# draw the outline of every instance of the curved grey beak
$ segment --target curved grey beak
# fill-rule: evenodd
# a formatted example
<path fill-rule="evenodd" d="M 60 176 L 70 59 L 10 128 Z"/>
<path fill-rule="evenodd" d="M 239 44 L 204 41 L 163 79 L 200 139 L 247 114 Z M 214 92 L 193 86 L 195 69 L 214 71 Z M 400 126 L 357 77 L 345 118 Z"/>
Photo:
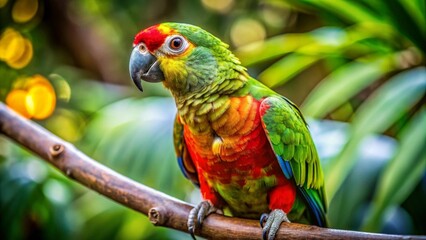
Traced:
<path fill-rule="evenodd" d="M 143 91 L 141 80 L 149 82 L 160 82 L 164 80 L 164 75 L 160 68 L 156 57 L 147 51 L 142 53 L 139 50 L 137 45 L 133 50 L 130 57 L 129 66 L 130 75 L 134 83 L 140 91 Z"/>

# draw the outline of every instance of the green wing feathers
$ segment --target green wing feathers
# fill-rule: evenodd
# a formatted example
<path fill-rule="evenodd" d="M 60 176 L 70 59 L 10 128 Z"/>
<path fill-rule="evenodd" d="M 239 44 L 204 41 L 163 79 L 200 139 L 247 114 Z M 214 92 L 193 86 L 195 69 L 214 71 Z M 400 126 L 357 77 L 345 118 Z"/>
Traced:
<path fill-rule="evenodd" d="M 313 188 L 318 189 L 323 186 L 324 179 L 319 160 L 316 150 L 305 121 L 297 108 L 290 102 L 284 98 L 270 97 L 262 101 L 262 108 L 267 108 L 262 117 L 263 124 L 275 153 L 290 163 L 297 186 L 306 186 L 306 188 Z"/>
<path fill-rule="evenodd" d="M 269 139 L 271 145 L 276 155 L 284 174 L 288 179 L 293 178 L 303 196 L 308 203 L 312 212 L 317 218 L 319 225 L 326 225 L 325 221 L 326 201 L 324 187 L 324 178 L 317 152 L 306 123 L 300 111 L 292 102 L 285 98 L 280 96 L 266 98 L 261 102 L 260 112 L 264 129 Z"/>

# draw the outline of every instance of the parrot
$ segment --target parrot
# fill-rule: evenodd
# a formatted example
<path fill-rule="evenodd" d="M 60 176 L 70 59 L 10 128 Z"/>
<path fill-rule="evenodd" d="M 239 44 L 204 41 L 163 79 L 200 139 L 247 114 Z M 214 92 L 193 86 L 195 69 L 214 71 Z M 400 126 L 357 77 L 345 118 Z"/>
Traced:
<path fill-rule="evenodd" d="M 247 69 L 229 49 L 229 45 L 200 27 L 185 23 L 165 22 L 147 28 L 137 33 L 134 39 L 129 62 L 130 77 L 139 90 L 143 91 L 141 80 L 148 82 L 161 82 L 170 92 L 175 101 L 177 112 L 174 123 L 173 138 L 178 164 L 185 177 L 201 190 L 202 201 L 189 212 L 187 223 L 188 231 L 194 239 L 195 230 L 202 227 L 203 220 L 210 214 L 217 213 L 235 217 L 259 219 L 263 239 L 274 239 L 282 222 L 292 222 L 327 227 L 326 212 L 327 212 L 324 177 L 317 151 L 304 117 L 295 104 L 249 75 Z"/>

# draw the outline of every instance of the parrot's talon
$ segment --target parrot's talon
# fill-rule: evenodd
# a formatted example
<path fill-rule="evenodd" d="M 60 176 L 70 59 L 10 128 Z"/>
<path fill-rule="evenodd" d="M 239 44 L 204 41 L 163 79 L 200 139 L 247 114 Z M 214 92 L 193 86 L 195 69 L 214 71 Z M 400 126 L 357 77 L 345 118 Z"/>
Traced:
<path fill-rule="evenodd" d="M 260 220 L 262 228 L 263 228 L 262 233 L 262 238 L 265 240 L 273 240 L 275 237 L 276 233 L 277 233 L 282 222 L 290 222 L 288 218 L 286 213 L 283 210 L 279 209 L 273 209 L 270 214 L 262 214 Z M 263 226 L 262 222 L 266 220 L 266 222 Z"/>
<path fill-rule="evenodd" d="M 263 213 L 260 218 L 260 226 L 263 228 L 266 221 L 269 215 L 270 214 L 264 213 Z"/>
<path fill-rule="evenodd" d="M 190 211 L 188 218 L 187 227 L 188 225 L 188 231 L 191 235 L 193 239 L 196 239 L 194 233 L 195 233 L 195 229 L 201 227 L 202 224 L 205 218 L 210 214 L 219 210 L 215 207 L 213 205 L 210 201 L 203 201 L 200 203 Z"/>
<path fill-rule="evenodd" d="M 194 232 L 194 229 L 192 228 L 187 230 L 189 231 L 189 232 L 193 240 L 197 240 L 196 239 Z"/>
<path fill-rule="evenodd" d="M 262 238 L 263 240 L 267 240 L 268 239 L 267 236 L 268 232 L 264 230 L 262 232 Z"/>
<path fill-rule="evenodd" d="M 200 203 L 201 206 L 198 212 L 197 221 L 197 227 L 198 227 L 203 224 L 202 223 L 204 219 L 204 218 L 206 215 L 206 211 L 209 210 L 208 202 L 204 201 Z"/>
<path fill-rule="evenodd" d="M 196 226 L 195 216 L 197 215 L 197 209 L 195 206 L 190 212 L 188 218 L 187 227 L 188 225 L 188 231 L 191 235 L 194 240 L 196 239 L 194 234 Z"/>

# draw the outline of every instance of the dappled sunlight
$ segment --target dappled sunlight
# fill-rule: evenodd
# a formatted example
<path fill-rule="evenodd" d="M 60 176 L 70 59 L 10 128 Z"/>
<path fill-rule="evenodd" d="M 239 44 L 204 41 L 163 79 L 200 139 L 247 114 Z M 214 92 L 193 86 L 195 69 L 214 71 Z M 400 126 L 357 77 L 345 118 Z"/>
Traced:
<path fill-rule="evenodd" d="M 12 28 L 6 28 L 0 36 L 0 61 L 3 61 L 11 67 L 16 69 L 20 69 L 26 66 L 31 60 L 33 56 L 33 47 L 31 41 L 23 37 L 19 32 Z"/>
<path fill-rule="evenodd" d="M 22 116 L 26 118 L 30 118 L 31 117 L 28 112 L 26 108 L 26 101 L 27 91 L 19 89 L 15 89 L 17 90 L 13 90 L 7 95 L 6 100 L 6 104 Z"/>
<path fill-rule="evenodd" d="M 223 14 L 227 13 L 232 9 L 235 0 L 202 0 L 202 2 L 205 7 L 214 11 L 216 11 Z"/>
<path fill-rule="evenodd" d="M 13 6 L 12 11 L 12 17 L 15 22 L 22 23 L 26 22 L 32 19 L 36 14 L 39 6 L 38 4 L 38 0 L 16 0 Z"/>
<path fill-rule="evenodd" d="M 230 36 L 231 36 L 232 43 L 237 47 L 249 44 L 250 43 L 264 40 L 266 36 L 266 31 L 264 27 L 260 22 L 253 19 L 247 18 L 245 19 L 241 19 L 237 21 L 232 25 L 231 30 Z"/>
<path fill-rule="evenodd" d="M 9 1 L 7 0 L 0 0 L 0 8 L 4 7 L 7 3 Z"/>
<path fill-rule="evenodd" d="M 55 92 L 53 87 L 47 79 L 40 75 L 33 75 L 35 76 L 19 79 L 15 82 L 16 88 L 9 92 L 6 98 L 6 104 L 17 112 L 23 116 L 27 118 L 32 118 L 40 120 L 49 117 L 53 112 L 55 108 L 56 102 L 56 97 Z"/>

